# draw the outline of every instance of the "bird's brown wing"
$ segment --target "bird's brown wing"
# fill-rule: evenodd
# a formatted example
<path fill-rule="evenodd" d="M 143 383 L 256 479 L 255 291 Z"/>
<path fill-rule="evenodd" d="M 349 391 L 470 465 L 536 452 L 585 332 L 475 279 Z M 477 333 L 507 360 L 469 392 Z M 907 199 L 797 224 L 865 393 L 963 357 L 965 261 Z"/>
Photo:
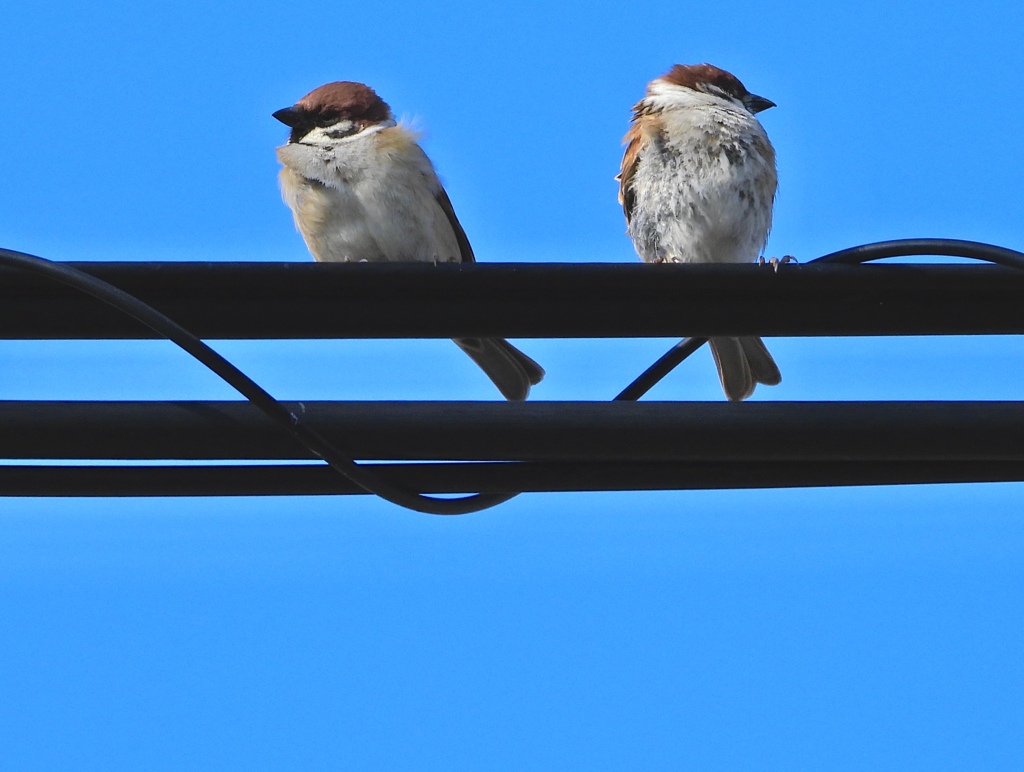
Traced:
<path fill-rule="evenodd" d="M 539 383 L 545 375 L 543 368 L 528 356 L 501 338 L 455 338 L 454 342 L 484 371 L 508 400 L 525 400 L 529 394 L 531 385 Z M 437 202 L 447 217 L 455 234 L 463 263 L 475 263 L 475 257 L 467 236 L 457 218 L 449 198 L 443 188 L 436 195 Z"/>
<path fill-rule="evenodd" d="M 446 192 L 442 187 L 435 197 L 437 202 L 449 221 L 455 234 L 461 257 L 461 262 L 466 263 L 475 263 L 475 257 L 471 245 L 465 232 L 457 218 L 452 205 Z"/>
<path fill-rule="evenodd" d="M 640 124 L 635 117 L 633 124 L 623 139 L 623 143 L 626 147 L 621 164 L 620 172 L 615 178 L 620 183 L 618 199 L 623 208 L 627 226 L 630 222 L 635 199 L 635 194 L 632 187 L 632 181 L 635 173 L 641 150 L 645 142 Z"/>

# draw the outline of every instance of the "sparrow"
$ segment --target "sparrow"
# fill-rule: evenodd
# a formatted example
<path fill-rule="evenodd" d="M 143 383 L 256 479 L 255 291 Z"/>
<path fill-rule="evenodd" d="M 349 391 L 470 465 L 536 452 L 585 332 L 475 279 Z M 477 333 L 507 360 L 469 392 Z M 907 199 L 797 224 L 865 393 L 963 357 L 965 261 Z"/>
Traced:
<path fill-rule="evenodd" d="M 282 166 L 279 177 L 283 199 L 293 213 L 295 223 L 313 257 L 320 262 L 475 262 L 473 250 L 432 164 L 410 129 L 397 123 L 388 105 L 369 86 L 354 82 L 334 82 L 318 87 L 292 106 L 273 112 L 273 116 L 291 129 L 289 140 L 275 152 Z M 501 338 L 457 338 L 454 342 L 474 360 L 508 400 L 524 400 L 545 374 L 539 364 Z"/>
<path fill-rule="evenodd" d="M 756 114 L 776 105 L 767 99 L 750 93 L 734 75 L 711 64 L 674 65 L 668 73 L 648 83 L 645 96 L 634 107 L 619 176 L 619 201 L 624 211 L 628 233 L 640 258 L 646 263 L 743 263 L 758 260 L 767 242 L 777 184 L 774 150 Z M 712 337 L 709 342 L 725 395 L 730 401 L 740 401 L 752 395 L 757 383 L 775 385 L 781 381 L 780 371 L 759 337 Z"/>

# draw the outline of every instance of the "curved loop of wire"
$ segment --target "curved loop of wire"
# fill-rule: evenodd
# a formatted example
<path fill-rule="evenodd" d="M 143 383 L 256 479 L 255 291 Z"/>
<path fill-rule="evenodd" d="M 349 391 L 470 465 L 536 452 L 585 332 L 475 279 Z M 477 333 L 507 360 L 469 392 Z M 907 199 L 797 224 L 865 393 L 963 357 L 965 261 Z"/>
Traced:
<path fill-rule="evenodd" d="M 930 255 L 968 258 L 1020 269 L 1024 269 L 1024 253 L 998 246 L 967 240 L 923 238 L 919 239 L 904 239 L 872 243 L 835 252 L 813 260 L 809 263 L 827 263 L 858 264 L 887 258 Z"/>
<path fill-rule="evenodd" d="M 920 239 L 906 239 L 872 243 L 835 252 L 813 260 L 809 263 L 825 263 L 858 264 L 887 258 L 930 255 L 959 257 L 989 262 L 1013 268 L 1024 269 L 1024 254 L 1007 248 L 966 240 L 924 238 Z M 686 338 L 672 348 L 613 399 L 618 401 L 637 400 L 692 354 L 707 342 L 707 338 Z"/>
<path fill-rule="evenodd" d="M 345 455 L 317 431 L 308 425 L 230 362 L 176 322 L 132 295 L 110 284 L 69 266 L 16 251 L 0 249 L 0 264 L 22 269 L 60 282 L 92 296 L 131 316 L 180 347 L 225 381 L 305 447 L 359 487 L 392 503 L 423 513 L 439 515 L 457 515 L 473 513 L 495 506 L 517 496 L 517 492 L 498 494 L 476 494 L 454 499 L 438 499 L 395 486 Z"/>

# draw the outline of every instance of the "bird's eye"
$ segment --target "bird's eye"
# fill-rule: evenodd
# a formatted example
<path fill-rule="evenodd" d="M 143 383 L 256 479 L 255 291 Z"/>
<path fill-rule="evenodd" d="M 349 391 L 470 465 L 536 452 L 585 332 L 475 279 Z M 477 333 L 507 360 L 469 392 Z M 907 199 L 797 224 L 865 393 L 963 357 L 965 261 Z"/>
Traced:
<path fill-rule="evenodd" d="M 317 127 L 324 128 L 329 127 L 338 122 L 341 117 L 339 113 L 334 111 L 325 111 L 317 114 L 314 119 L 314 125 Z"/>

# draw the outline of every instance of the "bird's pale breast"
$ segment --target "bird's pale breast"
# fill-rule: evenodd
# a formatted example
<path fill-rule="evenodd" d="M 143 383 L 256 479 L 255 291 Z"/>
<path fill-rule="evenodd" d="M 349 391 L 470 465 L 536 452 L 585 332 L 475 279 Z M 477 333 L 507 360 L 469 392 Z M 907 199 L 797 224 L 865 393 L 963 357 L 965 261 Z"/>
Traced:
<path fill-rule="evenodd" d="M 710 112 L 702 120 L 662 121 L 659 131 L 649 131 L 632 182 L 635 197 L 629 231 L 643 260 L 650 262 L 750 262 L 758 257 L 767 240 L 776 185 L 774 153 L 761 126 L 751 117 L 749 122 L 738 122 L 730 113 L 728 122 Z"/>

